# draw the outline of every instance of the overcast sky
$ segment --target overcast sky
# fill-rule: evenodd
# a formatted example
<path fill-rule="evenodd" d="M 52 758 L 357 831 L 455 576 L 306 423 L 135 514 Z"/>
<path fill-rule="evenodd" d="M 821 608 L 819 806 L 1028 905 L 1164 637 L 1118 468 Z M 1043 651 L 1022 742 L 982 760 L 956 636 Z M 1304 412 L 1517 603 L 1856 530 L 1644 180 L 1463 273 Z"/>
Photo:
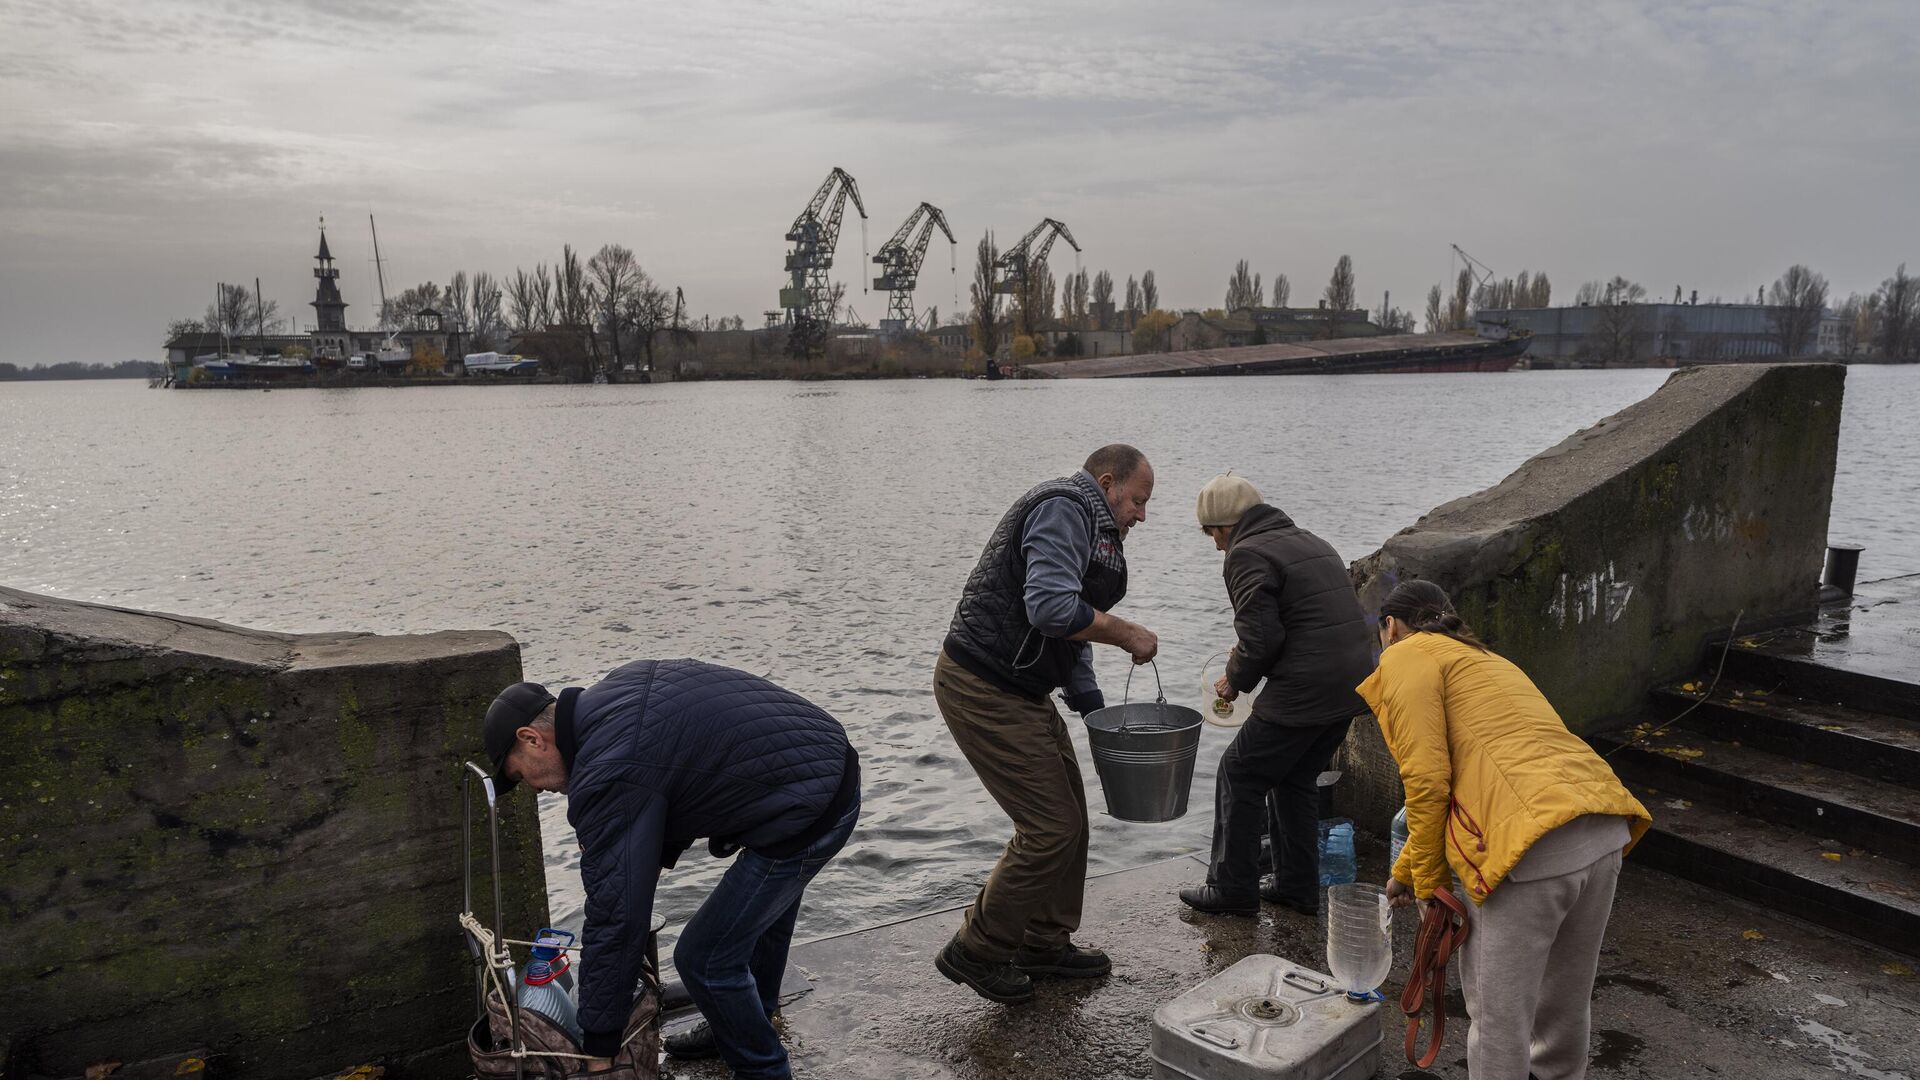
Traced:
<path fill-rule="evenodd" d="M 833 165 L 858 179 L 874 249 L 922 198 L 944 208 L 962 242 L 957 290 L 944 243 L 930 250 L 917 302 L 951 311 L 973 241 L 989 228 L 1006 244 L 1047 214 L 1065 220 L 1085 248 L 1083 266 L 1125 276 L 1154 268 L 1165 307 L 1218 305 L 1235 259 L 1291 277 L 1295 304 L 1317 298 L 1338 255 L 1352 254 L 1361 298 L 1420 311 L 1427 287 L 1449 275 L 1454 242 L 1504 275 L 1545 268 L 1564 303 L 1580 281 L 1623 273 L 1664 298 L 1677 286 L 1742 299 L 1797 261 L 1827 275 L 1838 294 L 1873 288 L 1902 261 L 1920 262 L 1920 3 L 1910 0 L 1613 3 L 1113 2 L 504 3 L 442 0 L 0 0 L 0 361 L 157 359 L 166 322 L 204 310 L 217 280 L 252 282 L 310 325 L 316 222 L 325 213 L 352 324 L 371 324 L 376 306 L 366 215 L 377 214 L 390 287 L 553 259 L 563 245 L 627 244 L 660 281 L 684 287 L 691 312 L 748 318 L 776 305 L 786 228 Z M 861 234 L 850 212 L 835 266 L 861 316 L 878 319 L 885 298 L 859 295 Z M 1059 246 L 1052 267 L 1071 271 L 1073 253 Z"/>

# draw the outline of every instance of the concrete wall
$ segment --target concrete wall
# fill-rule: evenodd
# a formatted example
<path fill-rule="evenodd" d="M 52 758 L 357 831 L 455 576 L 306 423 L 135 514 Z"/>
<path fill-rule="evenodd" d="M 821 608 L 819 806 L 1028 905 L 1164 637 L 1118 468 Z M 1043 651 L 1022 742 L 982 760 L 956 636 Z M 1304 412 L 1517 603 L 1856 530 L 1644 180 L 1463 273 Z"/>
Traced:
<path fill-rule="evenodd" d="M 1497 486 L 1438 507 L 1351 568 L 1365 610 L 1372 615 L 1395 583 L 1406 578 L 1429 579 L 1450 591 L 1464 619 L 1493 647 L 1525 669 L 1576 732 L 1589 733 L 1634 716 L 1652 686 L 1693 670 L 1709 637 L 1725 634 L 1738 612 L 1742 632 L 1809 615 L 1815 606 L 1830 507 L 1845 369 L 1837 365 L 1740 365 L 1682 369 L 1649 397 L 1531 459 Z M 1356 723 L 1341 756 L 1343 805 L 1367 828 L 1381 832 L 1401 800 L 1398 775 L 1371 718 Z M 1417 447 L 1408 453 L 1440 453 L 1445 447 Z"/>
<path fill-rule="evenodd" d="M 411 1075 L 465 1075 L 451 1047 L 473 1018 L 473 972 L 454 919 L 461 908 L 459 761 L 479 754 L 478 721 L 495 691 L 520 677 L 518 645 L 500 632 L 449 632 L 413 637 L 271 634 L 199 620 L 86 605 L 0 588 L 0 865 L 5 948 L 0 948 L 0 1047 L 10 1042 L 14 1059 L 4 1075 L 77 1076 L 93 1060 L 143 1061 L 189 1048 L 208 1048 L 222 1076 L 306 1078 L 363 1062 L 415 1063 Z M 534 800 L 524 795 L 502 803 L 509 927 L 536 930 L 548 914 Z M 476 890 L 485 890 L 484 839 Z"/>

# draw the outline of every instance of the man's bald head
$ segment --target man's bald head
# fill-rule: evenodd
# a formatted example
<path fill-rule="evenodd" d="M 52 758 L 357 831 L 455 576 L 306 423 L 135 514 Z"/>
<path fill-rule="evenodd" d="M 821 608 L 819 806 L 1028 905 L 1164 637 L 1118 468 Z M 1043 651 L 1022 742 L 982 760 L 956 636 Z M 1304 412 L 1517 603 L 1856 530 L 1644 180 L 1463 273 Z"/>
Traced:
<path fill-rule="evenodd" d="M 1146 519 L 1146 505 L 1153 491 L 1154 473 L 1141 451 L 1127 444 L 1111 444 L 1098 449 L 1088 458 L 1084 468 L 1098 483 L 1122 533 Z"/>
<path fill-rule="evenodd" d="M 1103 476 L 1110 476 L 1113 481 L 1124 483 L 1146 460 L 1143 453 L 1131 445 L 1115 443 L 1104 446 L 1094 452 L 1085 462 L 1084 469 L 1097 479 Z"/>

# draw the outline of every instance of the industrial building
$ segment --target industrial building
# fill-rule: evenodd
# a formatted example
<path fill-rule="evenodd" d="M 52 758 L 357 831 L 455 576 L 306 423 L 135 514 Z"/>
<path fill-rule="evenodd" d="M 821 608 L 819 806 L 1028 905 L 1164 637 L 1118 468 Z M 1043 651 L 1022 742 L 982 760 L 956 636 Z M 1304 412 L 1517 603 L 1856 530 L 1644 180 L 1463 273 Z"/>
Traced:
<path fill-rule="evenodd" d="M 1703 303 L 1645 303 L 1629 305 L 1635 327 L 1636 359 L 1647 360 L 1657 358 L 1696 363 L 1751 361 L 1781 357 L 1781 345 L 1772 307 L 1754 304 Z M 1482 337 L 1499 338 L 1523 331 L 1531 334 L 1526 356 L 1534 361 L 1584 362 L 1595 352 L 1591 342 L 1615 309 L 1607 305 L 1581 305 L 1568 307 L 1489 309 L 1476 312 L 1477 328 Z M 1837 355 L 1842 349 L 1842 319 L 1829 311 L 1823 318 L 1806 355 Z"/>

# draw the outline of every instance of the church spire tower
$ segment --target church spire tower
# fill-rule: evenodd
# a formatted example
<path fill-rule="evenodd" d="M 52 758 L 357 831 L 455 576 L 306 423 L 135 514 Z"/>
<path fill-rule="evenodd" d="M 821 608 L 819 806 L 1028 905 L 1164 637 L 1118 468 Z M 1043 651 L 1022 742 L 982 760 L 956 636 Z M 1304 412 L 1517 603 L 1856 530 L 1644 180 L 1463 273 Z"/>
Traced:
<path fill-rule="evenodd" d="M 347 305 L 342 299 L 337 282 L 339 271 L 333 266 L 333 259 L 326 241 L 324 215 L 320 220 L 320 238 L 318 251 L 315 257 L 317 264 L 314 275 L 318 281 L 315 300 L 311 304 L 316 310 L 318 331 L 342 331 L 346 329 L 344 314 Z"/>

